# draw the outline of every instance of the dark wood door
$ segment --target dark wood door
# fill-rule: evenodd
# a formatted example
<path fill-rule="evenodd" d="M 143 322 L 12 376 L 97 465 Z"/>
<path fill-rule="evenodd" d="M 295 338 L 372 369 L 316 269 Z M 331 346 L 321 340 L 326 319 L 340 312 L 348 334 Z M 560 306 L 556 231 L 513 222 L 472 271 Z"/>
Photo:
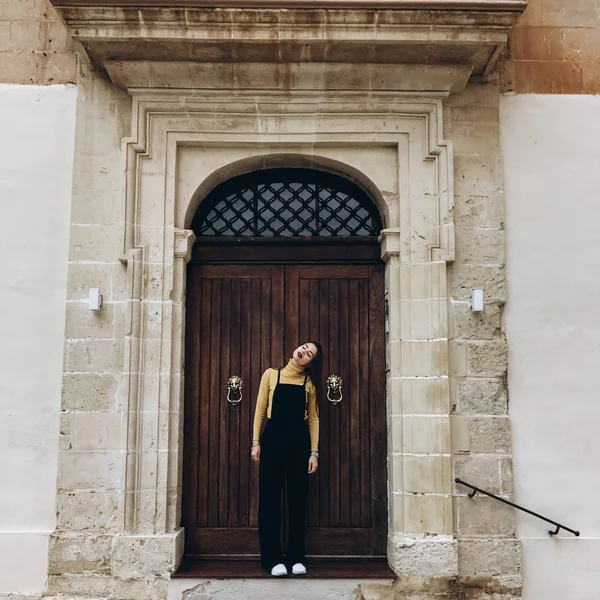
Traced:
<path fill-rule="evenodd" d="M 298 340 L 320 340 L 324 351 L 323 377 L 339 374 L 343 381 L 341 402 L 335 406 L 325 397 L 320 400 L 320 451 L 319 470 L 310 480 L 307 539 L 307 553 L 323 555 L 384 555 L 386 540 L 386 494 L 385 361 L 383 308 L 384 304 L 383 267 L 362 265 L 292 266 L 287 268 L 286 287 L 286 347 L 293 348 Z"/>
<path fill-rule="evenodd" d="M 186 529 L 187 555 L 241 557 L 257 554 L 258 467 L 249 458 L 256 396 L 262 371 L 271 366 L 283 366 L 297 342 L 319 338 L 324 348 L 324 378 L 335 372 L 343 378 L 343 401 L 337 406 L 322 398 L 320 402 L 320 469 L 311 479 L 307 537 L 307 554 L 322 556 L 384 556 L 387 527 L 386 498 L 385 357 L 383 323 L 383 267 L 371 265 L 314 265 L 308 266 L 191 265 L 188 270 L 187 296 L 183 524 Z M 231 375 L 242 375 L 245 393 L 239 406 L 226 401 L 226 382 Z"/>

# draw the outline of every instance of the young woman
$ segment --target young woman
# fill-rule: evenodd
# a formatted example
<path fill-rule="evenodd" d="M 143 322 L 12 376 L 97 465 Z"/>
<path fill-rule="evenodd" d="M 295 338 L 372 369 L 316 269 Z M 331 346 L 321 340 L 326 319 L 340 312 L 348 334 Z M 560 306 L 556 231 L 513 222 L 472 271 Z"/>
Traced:
<path fill-rule="evenodd" d="M 286 563 L 290 566 L 294 575 L 305 575 L 305 526 L 308 483 L 308 476 L 318 469 L 319 420 L 317 404 L 322 374 L 322 348 L 318 341 L 301 344 L 294 352 L 286 367 L 282 369 L 267 369 L 261 379 L 254 421 L 251 456 L 254 461 L 259 462 L 259 506 L 258 525 L 262 568 L 271 570 L 272 576 L 283 576 L 288 574 Z M 280 542 L 281 498 L 284 477 L 286 481 L 289 511 L 289 540 L 285 561 Z M 265 413 L 268 419 L 261 437 L 260 432 Z"/>

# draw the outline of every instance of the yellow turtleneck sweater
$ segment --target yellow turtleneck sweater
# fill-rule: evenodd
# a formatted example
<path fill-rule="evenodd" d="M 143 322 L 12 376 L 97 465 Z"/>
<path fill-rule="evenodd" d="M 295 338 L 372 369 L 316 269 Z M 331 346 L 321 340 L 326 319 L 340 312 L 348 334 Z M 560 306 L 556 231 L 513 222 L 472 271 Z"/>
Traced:
<path fill-rule="evenodd" d="M 261 379 L 254 420 L 253 435 L 253 441 L 259 441 L 260 432 L 265 413 L 270 419 L 272 407 L 273 392 L 277 383 L 277 369 L 270 368 L 265 371 Z M 311 451 L 318 451 L 319 433 L 319 419 L 316 398 L 316 390 L 309 377 L 306 384 L 307 406 L 304 419 L 308 421 L 311 443 Z M 287 366 L 281 370 L 280 383 L 302 385 L 305 377 L 302 367 L 298 366 L 290 359 Z"/>

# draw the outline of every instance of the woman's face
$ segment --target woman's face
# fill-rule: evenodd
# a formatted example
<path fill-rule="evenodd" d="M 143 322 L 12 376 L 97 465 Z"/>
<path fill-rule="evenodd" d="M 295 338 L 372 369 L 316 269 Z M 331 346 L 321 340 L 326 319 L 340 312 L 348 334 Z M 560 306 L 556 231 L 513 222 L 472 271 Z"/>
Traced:
<path fill-rule="evenodd" d="M 306 343 L 301 345 L 294 351 L 293 356 L 294 362 L 300 366 L 306 367 L 313 360 L 317 354 L 317 349 L 315 345 L 311 343 Z"/>

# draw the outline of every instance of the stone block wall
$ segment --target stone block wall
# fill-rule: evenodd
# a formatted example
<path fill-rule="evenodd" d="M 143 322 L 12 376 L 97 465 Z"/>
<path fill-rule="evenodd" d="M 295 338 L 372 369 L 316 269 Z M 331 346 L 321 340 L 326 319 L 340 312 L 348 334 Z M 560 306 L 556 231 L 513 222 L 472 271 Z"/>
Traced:
<path fill-rule="evenodd" d="M 138 309 L 127 301 L 132 295 L 125 265 L 119 261 L 119 214 L 115 207 L 124 192 L 122 140 L 130 134 L 131 97 L 99 78 L 83 71 L 79 88 L 74 186 L 67 295 L 66 330 L 57 503 L 57 530 L 51 541 L 48 594 L 91 595 L 125 600 L 136 597 L 164 599 L 170 573 L 178 558 L 168 540 L 148 530 L 145 539 L 123 536 L 126 526 L 123 486 L 125 458 L 122 441 L 130 416 L 123 403 L 128 391 L 122 387 L 127 370 L 125 345 L 131 319 L 129 311 Z M 514 535 L 514 514 L 506 507 L 485 497 L 467 498 L 467 490 L 451 483 L 456 476 L 509 498 L 512 494 L 511 443 L 506 386 L 506 347 L 503 324 L 503 308 L 505 300 L 503 188 L 499 154 L 498 85 L 473 85 L 445 101 L 445 137 L 454 143 L 456 260 L 448 266 L 449 379 L 451 394 L 451 454 L 426 444 L 431 437 L 417 425 L 437 409 L 425 405 L 412 407 L 402 434 L 416 454 L 433 453 L 452 498 L 453 526 L 439 531 L 454 534 L 458 541 L 458 590 L 453 575 L 436 582 L 447 587 L 436 591 L 424 581 L 422 597 L 505 599 L 519 597 L 521 584 L 520 546 Z M 421 498 L 442 498 L 427 487 L 430 473 L 414 469 L 415 483 L 405 476 L 409 502 Z M 416 533 L 433 542 L 421 546 L 427 557 L 414 556 L 415 565 L 434 561 L 436 523 L 430 522 Z M 416 578 L 400 579 L 392 590 L 368 597 L 404 598 L 414 587 Z M 166 293 L 150 264 L 143 284 L 149 298 Z M 104 309 L 97 314 L 88 310 L 86 302 L 88 288 L 99 287 L 104 297 Z M 475 315 L 470 308 L 470 295 L 473 288 L 485 290 L 485 313 Z M 154 447 L 156 440 L 146 439 L 144 445 Z M 155 334 L 147 332 L 149 349 Z M 153 390 L 152 381 L 146 381 L 147 390 Z M 404 562 L 414 560 L 407 551 Z M 407 404 L 414 395 L 405 394 Z M 411 564 L 402 565 L 409 573 Z"/>
<path fill-rule="evenodd" d="M 77 75 L 77 57 L 72 43 L 63 24 L 59 19 L 49 0 L 0 0 L 0 83 L 43 85 L 75 83 Z"/>
<path fill-rule="evenodd" d="M 529 6 L 510 36 L 507 56 L 502 60 L 501 79 L 501 88 L 503 92 L 551 94 L 600 94 L 600 5 L 594 0 L 528 0 Z"/>
<path fill-rule="evenodd" d="M 126 320 L 125 294 L 127 287 L 126 266 L 119 261 L 115 204 L 122 193 L 122 138 L 127 136 L 130 123 L 131 100 L 129 95 L 84 69 L 79 82 L 78 93 L 71 227 L 68 264 L 62 399 L 57 482 L 56 531 L 50 543 L 48 594 L 69 594 L 123 599 L 165 597 L 166 593 L 158 594 L 161 583 L 131 576 L 123 579 L 113 578 L 113 571 L 120 569 L 122 556 L 117 552 L 115 534 L 123 529 L 123 506 L 122 485 L 124 456 L 121 450 L 122 429 L 127 426 L 127 415 L 120 403 L 120 383 L 126 370 L 124 351 Z M 90 311 L 87 302 L 90 287 L 98 287 L 103 297 L 102 311 Z"/>
<path fill-rule="evenodd" d="M 503 318 L 504 305 L 506 300 L 505 271 L 503 174 L 499 150 L 499 91 L 497 85 L 470 85 L 464 92 L 450 96 L 445 108 L 446 138 L 452 140 L 454 148 L 456 259 L 448 268 L 451 419 L 453 476 L 512 500 L 512 448 L 506 379 L 507 369 L 507 350 Z M 458 541 L 459 563 L 459 587 L 464 598 L 508 598 L 521 595 L 521 547 L 515 537 L 515 517 L 514 510 L 486 496 L 468 497 L 469 488 L 454 483 L 454 530 Z M 470 307 L 472 289 L 482 289 L 484 293 L 484 312 L 475 314 Z"/>

